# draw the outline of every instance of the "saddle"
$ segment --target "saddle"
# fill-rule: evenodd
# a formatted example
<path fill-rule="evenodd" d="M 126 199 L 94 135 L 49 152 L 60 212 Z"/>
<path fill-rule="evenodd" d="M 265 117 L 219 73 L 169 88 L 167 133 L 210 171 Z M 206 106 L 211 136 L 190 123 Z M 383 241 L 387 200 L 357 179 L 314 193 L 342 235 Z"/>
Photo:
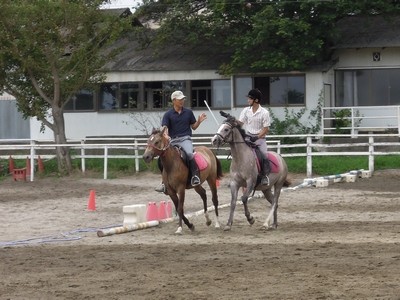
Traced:
<path fill-rule="evenodd" d="M 187 185 L 190 185 L 190 182 L 193 175 L 190 166 L 189 160 L 186 152 L 182 148 L 178 146 L 174 146 L 174 148 L 179 154 L 182 160 L 185 164 L 189 171 L 187 183 Z M 194 161 L 196 164 L 199 171 L 201 171 L 207 168 L 208 164 L 204 157 L 200 153 L 196 152 L 194 152 Z"/>
<path fill-rule="evenodd" d="M 263 156 L 260 149 L 259 148 L 255 143 L 247 139 L 245 139 L 245 143 L 251 148 L 252 148 L 256 161 L 258 171 L 260 174 L 262 164 Z M 273 154 L 268 152 L 267 154 L 266 152 L 266 156 L 270 165 L 270 173 L 278 173 L 279 171 L 279 165 L 277 159 Z M 259 178 L 257 179 L 260 179 L 260 175 Z"/>

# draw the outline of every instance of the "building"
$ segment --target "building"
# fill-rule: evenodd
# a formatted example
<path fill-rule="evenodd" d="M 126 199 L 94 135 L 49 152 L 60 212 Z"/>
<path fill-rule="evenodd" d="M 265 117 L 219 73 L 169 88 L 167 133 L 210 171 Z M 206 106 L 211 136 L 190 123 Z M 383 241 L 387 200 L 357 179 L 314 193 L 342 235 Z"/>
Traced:
<path fill-rule="evenodd" d="M 67 138 L 72 139 L 79 139 L 90 136 L 122 136 L 145 135 L 154 127 L 159 126 L 163 114 L 170 104 L 169 96 L 176 89 L 182 90 L 187 97 L 187 106 L 194 110 L 195 115 L 206 112 L 209 119 L 196 130 L 195 134 L 213 134 L 218 128 L 217 123 L 222 121 L 218 111 L 223 110 L 237 116 L 247 104 L 246 95 L 251 88 L 259 88 L 265 96 L 262 104 L 269 107 L 278 118 L 284 118 L 285 107 L 297 111 L 305 107 L 309 111 L 316 108 L 321 100 L 324 107 L 387 106 L 400 105 L 400 60 L 400 17 L 385 18 L 381 16 L 365 17 L 352 16 L 340 21 L 338 25 L 342 33 L 342 39 L 334 46 L 332 59 L 323 66 L 313 67 L 303 72 L 296 71 L 280 73 L 236 74 L 230 77 L 224 77 L 218 73 L 218 68 L 222 62 L 230 57 L 230 53 L 207 46 L 194 49 L 186 49 L 172 45 L 158 52 L 153 49 L 138 50 L 137 46 L 127 40 L 121 42 L 128 46 L 115 60 L 107 65 L 107 81 L 95 92 L 83 91 L 67 105 L 65 116 Z M 32 139 L 53 139 L 52 133 L 48 128 L 41 134 L 40 125 L 33 117 L 30 121 L 30 135 Z M 317 122 L 306 115 L 302 123 Z M 212 110 L 217 122 L 210 114 L 208 107 Z"/>

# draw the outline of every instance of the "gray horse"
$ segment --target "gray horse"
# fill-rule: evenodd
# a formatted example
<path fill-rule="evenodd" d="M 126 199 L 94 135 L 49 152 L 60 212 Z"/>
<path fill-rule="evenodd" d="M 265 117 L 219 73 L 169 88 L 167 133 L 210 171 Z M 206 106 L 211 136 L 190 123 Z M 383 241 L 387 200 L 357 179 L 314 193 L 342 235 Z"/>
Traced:
<path fill-rule="evenodd" d="M 227 224 L 224 229 L 226 231 L 231 229 L 239 188 L 243 186 L 243 193 L 241 200 L 244 206 L 245 215 L 248 221 L 251 225 L 255 222 L 254 218 L 250 215 L 247 202 L 250 195 L 256 190 L 261 190 L 265 197 L 271 205 L 271 209 L 263 225 L 264 229 L 277 229 L 277 217 L 278 201 L 282 187 L 286 187 L 290 185 L 290 181 L 287 179 L 288 171 L 286 163 L 280 155 L 269 150 L 267 154 L 270 161 L 271 168 L 271 172 L 269 176 L 270 181 L 270 185 L 259 185 L 257 180 L 259 172 L 258 167 L 258 162 L 253 148 L 246 143 L 245 138 L 245 133 L 241 126 L 234 117 L 224 112 L 220 112 L 226 119 L 212 139 L 211 142 L 213 146 L 218 147 L 226 143 L 230 145 L 232 160 L 230 170 L 231 182 L 230 180 L 231 198 L 230 214 Z M 270 190 L 274 186 L 274 193 Z"/>

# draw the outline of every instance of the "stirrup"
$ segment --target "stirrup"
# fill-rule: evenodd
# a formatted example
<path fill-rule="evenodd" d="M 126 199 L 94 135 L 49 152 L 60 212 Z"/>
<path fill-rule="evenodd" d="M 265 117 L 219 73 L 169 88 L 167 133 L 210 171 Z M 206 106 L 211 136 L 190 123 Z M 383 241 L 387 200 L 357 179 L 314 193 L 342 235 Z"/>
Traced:
<path fill-rule="evenodd" d="M 261 181 L 261 185 L 269 185 L 270 183 L 269 177 L 266 175 L 262 177 Z"/>
<path fill-rule="evenodd" d="M 200 180 L 198 176 L 196 175 L 194 175 L 191 180 L 191 185 L 194 186 L 200 185 Z"/>
<path fill-rule="evenodd" d="M 164 184 L 162 183 L 157 187 L 156 186 L 155 191 L 162 193 L 166 193 L 166 188 Z"/>

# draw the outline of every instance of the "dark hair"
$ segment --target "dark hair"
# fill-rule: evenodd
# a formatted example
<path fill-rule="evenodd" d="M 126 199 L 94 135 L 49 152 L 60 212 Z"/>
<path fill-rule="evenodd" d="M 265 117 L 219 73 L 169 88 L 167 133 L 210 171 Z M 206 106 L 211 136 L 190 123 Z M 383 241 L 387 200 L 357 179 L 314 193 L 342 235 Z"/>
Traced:
<path fill-rule="evenodd" d="M 261 94 L 260 90 L 256 89 L 251 89 L 253 90 L 250 90 L 247 96 L 248 97 L 254 100 L 258 100 L 259 103 L 262 99 L 262 92 Z"/>

